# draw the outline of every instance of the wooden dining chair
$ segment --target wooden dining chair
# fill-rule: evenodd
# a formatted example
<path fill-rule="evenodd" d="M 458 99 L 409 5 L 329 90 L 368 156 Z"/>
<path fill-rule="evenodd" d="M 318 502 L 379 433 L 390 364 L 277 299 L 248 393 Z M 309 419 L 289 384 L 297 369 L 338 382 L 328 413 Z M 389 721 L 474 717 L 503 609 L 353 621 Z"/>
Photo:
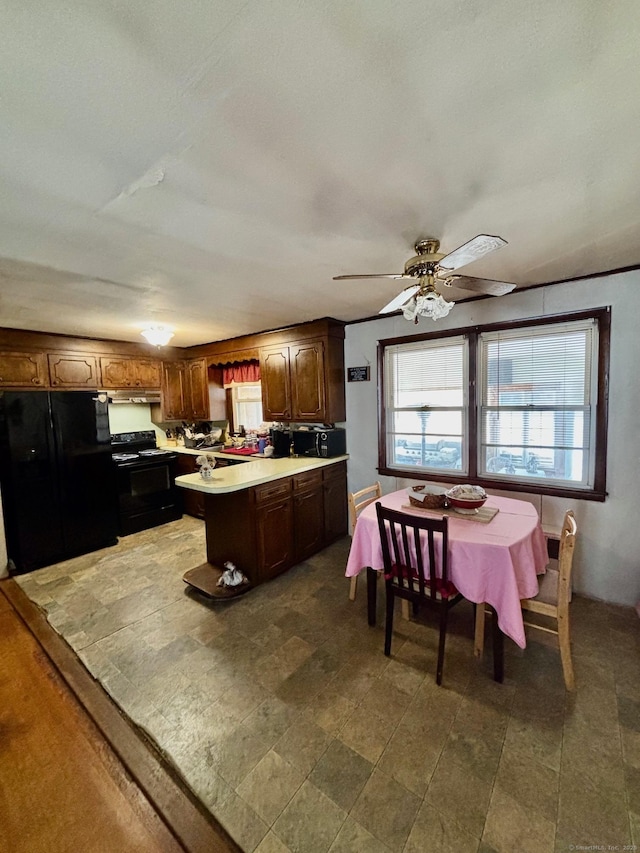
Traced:
<path fill-rule="evenodd" d="M 385 655 L 389 656 L 391 652 L 394 610 L 396 597 L 413 604 L 414 608 L 424 604 L 440 612 L 440 624 L 436 678 L 438 686 L 442 683 L 443 667 L 448 611 L 463 598 L 448 577 L 448 518 L 434 518 L 411 515 L 387 508 L 378 502 L 376 507 L 384 566 L 386 596 Z M 435 545 L 437 536 L 440 541 L 437 555 Z"/>
<path fill-rule="evenodd" d="M 382 490 L 380 482 L 376 480 L 376 483 L 352 493 L 348 493 L 348 498 L 350 530 L 352 536 L 358 516 L 363 509 L 382 496 Z M 355 601 L 357 590 L 357 575 L 351 578 L 349 597 L 350 600 Z"/>
<path fill-rule="evenodd" d="M 565 684 L 568 691 L 576 688 L 571 656 L 570 637 L 569 605 L 571 597 L 571 575 L 577 528 L 573 510 L 568 510 L 565 514 L 559 542 L 558 561 L 558 569 L 548 568 L 540 582 L 538 595 L 534 598 L 521 600 L 521 606 L 523 610 L 538 614 L 555 620 L 556 626 L 552 628 L 524 620 L 525 626 L 558 635 L 561 659 Z M 482 656 L 484 640 L 484 625 L 485 609 L 484 604 L 477 604 L 476 611 L 475 652 L 477 656 Z"/>

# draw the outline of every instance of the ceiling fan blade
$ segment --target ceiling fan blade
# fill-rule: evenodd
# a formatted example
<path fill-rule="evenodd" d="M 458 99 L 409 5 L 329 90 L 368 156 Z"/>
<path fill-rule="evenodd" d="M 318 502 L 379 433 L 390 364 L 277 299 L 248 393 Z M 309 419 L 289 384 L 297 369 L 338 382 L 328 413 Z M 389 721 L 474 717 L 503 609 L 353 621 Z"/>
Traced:
<path fill-rule="evenodd" d="M 515 284 L 511 283 L 465 276 L 455 276 L 451 282 L 451 286 L 459 289 L 496 296 L 504 295 L 512 291 L 516 288 Z"/>
<path fill-rule="evenodd" d="M 393 299 L 379 311 L 380 314 L 389 313 L 398 309 L 414 295 L 420 288 L 419 284 L 409 286 L 402 291 Z"/>
<path fill-rule="evenodd" d="M 439 267 L 449 270 L 454 270 L 466 265 L 480 258 L 490 252 L 508 244 L 502 237 L 480 234 L 451 252 L 439 261 Z"/>
<path fill-rule="evenodd" d="M 413 276 L 402 274 L 362 274 L 358 275 L 341 275 L 333 277 L 333 280 L 343 280 L 360 279 L 379 278 L 402 279 L 410 279 L 415 277 Z"/>

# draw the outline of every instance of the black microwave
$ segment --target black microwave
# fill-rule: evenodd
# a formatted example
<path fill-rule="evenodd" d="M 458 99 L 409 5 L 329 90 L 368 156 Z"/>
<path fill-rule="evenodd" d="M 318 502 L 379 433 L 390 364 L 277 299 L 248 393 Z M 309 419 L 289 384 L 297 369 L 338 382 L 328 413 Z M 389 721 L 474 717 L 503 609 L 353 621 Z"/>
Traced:
<path fill-rule="evenodd" d="M 346 431 L 341 428 L 326 428 L 328 429 L 293 430 L 293 451 L 295 456 L 310 456 L 328 458 L 346 454 Z"/>

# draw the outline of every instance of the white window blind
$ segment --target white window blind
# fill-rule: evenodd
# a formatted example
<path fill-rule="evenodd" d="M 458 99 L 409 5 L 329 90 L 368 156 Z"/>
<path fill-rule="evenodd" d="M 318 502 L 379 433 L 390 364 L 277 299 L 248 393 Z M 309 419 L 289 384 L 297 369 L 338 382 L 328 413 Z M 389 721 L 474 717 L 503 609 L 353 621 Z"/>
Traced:
<path fill-rule="evenodd" d="M 385 349 L 386 445 L 388 458 L 394 467 L 428 471 L 448 471 L 462 472 L 467 470 L 467 412 L 468 400 L 467 341 L 463 336 L 440 341 L 422 342 L 390 346 Z"/>
<path fill-rule="evenodd" d="M 479 338 L 479 420 L 478 469 L 480 474 L 491 478 L 512 480 L 517 477 L 591 486 L 594 478 L 595 414 L 597 386 L 597 324 L 592 319 L 569 323 L 482 333 Z"/>
<path fill-rule="evenodd" d="M 233 426 L 237 432 L 242 425 L 246 429 L 256 430 L 262 422 L 263 413 L 262 409 L 261 383 L 241 384 L 232 387 L 233 417 Z"/>

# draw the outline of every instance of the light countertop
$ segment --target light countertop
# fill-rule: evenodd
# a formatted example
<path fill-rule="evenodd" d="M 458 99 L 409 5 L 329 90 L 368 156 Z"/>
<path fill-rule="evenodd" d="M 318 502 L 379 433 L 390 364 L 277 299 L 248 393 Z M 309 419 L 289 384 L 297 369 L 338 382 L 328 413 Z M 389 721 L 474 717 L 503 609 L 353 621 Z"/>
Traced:
<path fill-rule="evenodd" d="M 218 468 L 214 468 L 212 480 L 203 480 L 199 473 L 178 476 L 175 481 L 178 486 L 210 494 L 222 494 L 238 491 L 296 474 L 329 466 L 348 459 L 348 454 L 327 459 L 303 457 L 275 458 L 245 457 L 233 457 L 243 459 L 246 464 Z M 211 454 L 226 458 L 230 458 L 224 454 Z"/>

